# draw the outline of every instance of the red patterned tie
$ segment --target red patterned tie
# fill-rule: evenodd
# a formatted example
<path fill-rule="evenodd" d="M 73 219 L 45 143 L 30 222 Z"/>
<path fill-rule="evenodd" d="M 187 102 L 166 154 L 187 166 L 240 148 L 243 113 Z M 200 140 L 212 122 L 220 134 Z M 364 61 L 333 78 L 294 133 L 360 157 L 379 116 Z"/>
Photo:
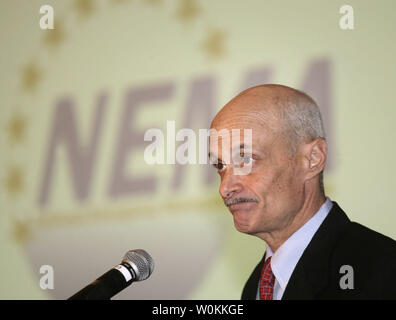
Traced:
<path fill-rule="evenodd" d="M 260 281 L 259 291 L 260 295 L 260 300 L 272 300 L 273 298 L 273 293 L 275 278 L 274 274 L 272 272 L 271 266 L 270 261 L 271 263 L 271 257 L 269 257 L 265 262 L 261 272 Z"/>

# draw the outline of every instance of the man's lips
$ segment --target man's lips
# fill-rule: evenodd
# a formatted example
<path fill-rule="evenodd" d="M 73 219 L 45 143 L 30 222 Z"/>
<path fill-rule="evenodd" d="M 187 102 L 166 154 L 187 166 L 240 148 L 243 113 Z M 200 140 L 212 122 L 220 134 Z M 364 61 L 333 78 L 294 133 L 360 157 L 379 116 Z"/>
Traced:
<path fill-rule="evenodd" d="M 241 199 L 224 200 L 225 204 L 229 209 L 232 212 L 238 210 L 248 210 L 258 203 L 258 201 L 254 199 L 243 199 L 239 198 Z"/>

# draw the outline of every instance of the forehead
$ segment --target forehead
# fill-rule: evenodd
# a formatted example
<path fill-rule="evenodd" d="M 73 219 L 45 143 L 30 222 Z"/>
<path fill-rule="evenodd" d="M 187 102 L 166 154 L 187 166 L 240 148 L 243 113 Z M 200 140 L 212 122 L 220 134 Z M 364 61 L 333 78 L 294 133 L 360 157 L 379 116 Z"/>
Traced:
<path fill-rule="evenodd" d="M 219 149 L 222 150 L 223 147 L 232 149 L 239 148 L 240 145 L 243 144 L 244 149 L 256 150 L 258 151 L 266 146 L 270 145 L 275 138 L 276 132 L 273 127 L 274 123 L 268 123 L 257 117 L 250 115 L 246 115 L 246 113 L 234 113 L 232 116 L 215 121 L 212 125 L 210 134 L 209 145 L 212 152 Z"/>
<path fill-rule="evenodd" d="M 230 133 L 224 136 L 215 134 L 210 134 L 210 144 L 212 149 L 213 144 L 217 144 L 226 142 L 233 149 L 238 143 L 244 139 L 244 133 L 247 129 L 251 131 L 251 141 L 255 149 L 259 148 L 264 145 L 270 144 L 275 137 L 281 130 L 281 125 L 280 116 L 278 108 L 278 104 L 274 99 L 267 96 L 260 95 L 254 93 L 244 94 L 238 96 L 229 102 L 226 106 L 221 109 L 212 122 L 211 129 L 217 133 L 227 131 Z M 232 130 L 240 130 L 240 136 L 236 139 L 232 139 Z"/>

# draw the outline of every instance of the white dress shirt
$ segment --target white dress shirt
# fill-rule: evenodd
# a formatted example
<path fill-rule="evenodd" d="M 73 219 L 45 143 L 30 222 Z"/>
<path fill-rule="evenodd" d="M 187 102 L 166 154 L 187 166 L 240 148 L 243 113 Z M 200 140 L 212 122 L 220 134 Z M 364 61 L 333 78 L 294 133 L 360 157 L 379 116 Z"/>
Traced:
<path fill-rule="evenodd" d="M 273 300 L 281 300 L 289 280 L 300 258 L 316 232 L 332 208 L 333 204 L 327 196 L 325 203 L 320 208 L 318 212 L 313 215 L 310 220 L 309 220 L 292 235 L 273 253 L 270 247 L 267 244 L 265 260 L 272 256 L 271 261 L 271 269 L 276 278 L 274 285 Z M 256 299 L 260 300 L 259 289 L 258 287 Z"/>

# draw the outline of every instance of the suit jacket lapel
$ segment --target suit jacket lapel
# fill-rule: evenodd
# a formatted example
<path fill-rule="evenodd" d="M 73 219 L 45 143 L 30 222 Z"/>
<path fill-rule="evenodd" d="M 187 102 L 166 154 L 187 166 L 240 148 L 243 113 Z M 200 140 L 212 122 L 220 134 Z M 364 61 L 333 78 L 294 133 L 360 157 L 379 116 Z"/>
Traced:
<path fill-rule="evenodd" d="M 241 298 L 243 300 L 255 300 L 256 298 L 258 287 L 259 280 L 261 271 L 264 265 L 266 252 L 265 251 L 263 258 L 255 268 L 254 270 L 247 281 L 244 287 Z"/>
<path fill-rule="evenodd" d="M 340 236 L 350 222 L 348 218 L 336 202 L 333 202 L 333 206 L 328 215 L 311 240 L 296 266 L 289 280 L 282 298 L 283 300 L 294 299 L 314 299 L 327 284 L 329 280 L 329 271 L 331 255 L 333 249 Z"/>

